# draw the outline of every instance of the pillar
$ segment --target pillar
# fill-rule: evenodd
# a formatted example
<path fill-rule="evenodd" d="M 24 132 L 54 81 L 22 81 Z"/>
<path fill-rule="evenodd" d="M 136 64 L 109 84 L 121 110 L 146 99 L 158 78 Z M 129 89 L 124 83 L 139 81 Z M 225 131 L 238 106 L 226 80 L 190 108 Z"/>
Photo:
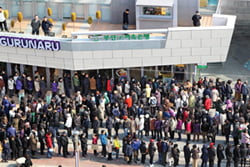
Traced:
<path fill-rule="evenodd" d="M 184 75 L 185 80 L 190 80 L 191 83 L 193 83 L 194 77 L 194 67 L 196 67 L 192 64 L 189 64 L 185 66 L 185 77 Z"/>
<path fill-rule="evenodd" d="M 12 73 L 11 63 L 6 63 L 6 72 L 9 77 L 10 75 L 11 77 Z"/>
<path fill-rule="evenodd" d="M 37 66 L 32 66 L 32 75 L 36 74 L 35 73 L 36 70 L 37 72 Z"/>
<path fill-rule="evenodd" d="M 144 75 L 144 67 L 141 67 L 141 77 L 145 76 Z"/>
<path fill-rule="evenodd" d="M 46 67 L 46 80 L 47 88 L 50 88 L 50 68 Z"/>
<path fill-rule="evenodd" d="M 155 78 L 158 78 L 159 70 L 158 71 L 158 66 L 155 66 Z"/>
<path fill-rule="evenodd" d="M 26 67 L 22 64 L 20 64 L 20 74 L 23 74 L 24 73 L 24 69 Z"/>
<path fill-rule="evenodd" d="M 72 80 L 73 76 L 74 78 L 74 73 L 76 73 L 72 70 L 70 71 L 71 79 L 71 90 L 75 91 L 74 90 L 73 78 Z"/>
<path fill-rule="evenodd" d="M 114 78 L 114 69 L 112 69 L 112 78 Z"/>
<path fill-rule="evenodd" d="M 127 80 L 128 80 L 132 79 L 130 77 L 130 69 L 129 68 L 125 69 L 127 70 Z"/>

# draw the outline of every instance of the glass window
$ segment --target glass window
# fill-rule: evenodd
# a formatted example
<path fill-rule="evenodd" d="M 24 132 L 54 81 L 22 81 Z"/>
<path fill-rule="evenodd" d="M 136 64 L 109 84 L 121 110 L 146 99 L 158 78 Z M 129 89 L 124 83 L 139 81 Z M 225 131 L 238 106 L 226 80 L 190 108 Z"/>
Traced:
<path fill-rule="evenodd" d="M 166 16 L 170 16 L 172 15 L 171 8 L 172 7 L 143 7 L 143 14 L 146 15 L 157 15 Z"/>

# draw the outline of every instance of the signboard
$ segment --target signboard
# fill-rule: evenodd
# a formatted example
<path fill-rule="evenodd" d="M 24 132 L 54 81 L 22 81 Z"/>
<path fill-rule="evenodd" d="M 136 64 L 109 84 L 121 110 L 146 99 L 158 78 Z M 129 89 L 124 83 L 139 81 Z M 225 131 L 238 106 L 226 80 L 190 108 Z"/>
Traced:
<path fill-rule="evenodd" d="M 18 47 L 21 48 L 38 49 L 42 50 L 59 51 L 60 49 L 60 43 L 59 41 L 47 40 L 38 39 L 26 38 L 13 37 L 5 36 L 0 36 L 0 46 Z"/>
<path fill-rule="evenodd" d="M 205 63 L 203 64 L 198 64 L 197 67 L 199 69 L 206 69 L 207 68 L 207 64 Z"/>
<path fill-rule="evenodd" d="M 108 41 L 123 40 L 149 40 L 150 36 L 150 34 L 123 34 L 125 35 L 121 34 L 123 35 L 93 35 L 89 36 L 89 39 L 95 41 Z"/>

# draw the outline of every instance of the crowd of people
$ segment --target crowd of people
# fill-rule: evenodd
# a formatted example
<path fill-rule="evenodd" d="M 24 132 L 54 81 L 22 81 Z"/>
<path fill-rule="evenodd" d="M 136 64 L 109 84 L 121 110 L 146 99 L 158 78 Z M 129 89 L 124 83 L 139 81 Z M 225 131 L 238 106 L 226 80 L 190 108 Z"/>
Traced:
<path fill-rule="evenodd" d="M 139 80 L 132 78 L 123 77 L 116 79 L 99 75 L 90 75 L 84 72 L 80 73 L 76 72 L 72 76 L 68 73 L 52 82 L 50 88 L 46 86 L 45 78 L 36 71 L 32 76 L 25 73 L 21 74 L 17 72 L 12 76 L 7 76 L 3 70 L 0 77 L 0 87 L 1 101 L 0 114 L 1 118 L 0 125 L 0 150 L 3 162 L 25 156 L 31 162 L 29 157 L 35 157 L 46 153 L 47 158 L 53 158 L 55 152 L 65 158 L 72 154 L 69 148 L 69 140 L 72 140 L 74 151 L 80 151 L 83 158 L 93 151 L 94 156 L 100 156 L 107 157 L 107 160 L 123 157 L 127 163 L 139 163 L 145 164 L 148 156 L 151 167 L 155 163 L 153 159 L 157 159 L 157 163 L 164 165 L 179 166 L 180 152 L 184 151 L 185 166 L 188 167 L 192 163 L 193 167 L 198 167 L 200 158 L 202 167 L 206 167 L 208 162 L 210 167 L 214 166 L 216 158 L 218 166 L 221 166 L 222 159 L 226 159 L 227 167 L 240 165 L 246 167 L 250 154 L 250 131 L 249 124 L 250 118 L 249 87 L 247 82 L 242 82 L 239 78 L 234 85 L 231 80 L 223 81 L 219 78 L 215 80 L 204 77 L 192 83 L 190 81 L 178 82 L 173 78 L 169 83 L 165 83 L 159 78 L 150 79 L 144 76 Z M 225 136 L 225 144 L 218 144 L 215 137 L 219 134 Z M 179 148 L 177 141 L 184 141 L 183 136 L 186 136 L 184 148 Z M 202 148 L 197 147 L 201 140 L 204 144 Z M 92 139 L 92 145 L 87 141 Z M 229 142 L 232 137 L 234 142 Z M 99 153 L 99 145 L 102 145 Z M 154 158 L 156 154 L 159 158 Z"/>

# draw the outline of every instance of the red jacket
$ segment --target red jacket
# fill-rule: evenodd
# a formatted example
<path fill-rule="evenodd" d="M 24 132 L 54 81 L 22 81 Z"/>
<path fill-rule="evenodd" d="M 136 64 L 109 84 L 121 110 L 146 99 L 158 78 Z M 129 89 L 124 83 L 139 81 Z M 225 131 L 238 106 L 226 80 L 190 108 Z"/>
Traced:
<path fill-rule="evenodd" d="M 132 107 L 132 98 L 130 97 L 125 100 L 125 105 L 126 103 L 128 108 Z"/>
<path fill-rule="evenodd" d="M 48 148 L 52 148 L 53 147 L 52 143 L 52 139 L 50 135 L 48 134 L 46 134 L 46 140 L 45 138 L 46 144 L 46 145 Z"/>
<path fill-rule="evenodd" d="M 210 98 L 206 98 L 204 103 L 204 107 L 207 111 L 208 110 L 211 108 L 212 104 L 212 100 Z"/>

